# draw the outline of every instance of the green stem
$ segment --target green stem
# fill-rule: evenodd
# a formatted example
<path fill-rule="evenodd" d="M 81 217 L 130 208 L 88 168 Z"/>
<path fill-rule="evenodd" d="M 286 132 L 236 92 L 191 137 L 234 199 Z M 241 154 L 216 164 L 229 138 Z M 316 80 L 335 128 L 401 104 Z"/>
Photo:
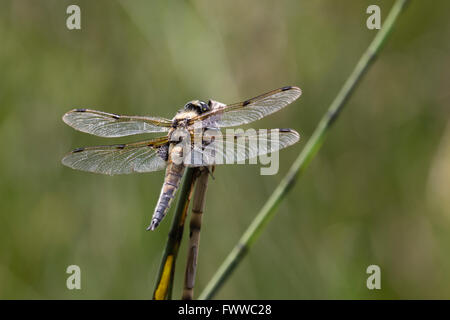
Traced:
<path fill-rule="evenodd" d="M 396 0 L 381 29 L 377 34 L 360 59 L 352 72 L 320 121 L 315 130 L 302 151 L 294 162 L 287 174 L 280 183 L 250 225 L 241 238 L 214 275 L 199 297 L 199 299 L 211 299 L 227 279 L 245 255 L 264 229 L 267 224 L 273 217 L 278 206 L 314 157 L 322 145 L 326 134 L 336 119 L 365 73 L 373 62 L 392 30 L 399 15 L 405 7 L 408 0 Z"/>
<path fill-rule="evenodd" d="M 214 169 L 211 167 L 199 171 L 199 176 L 196 182 L 195 190 L 190 223 L 190 227 L 188 251 L 188 256 L 186 266 L 183 292 L 182 297 L 183 300 L 191 300 L 193 299 L 198 257 L 199 252 L 200 234 L 202 223 L 202 218 L 204 210 L 206 198 L 206 194 L 210 172 Z"/>
<path fill-rule="evenodd" d="M 196 168 L 191 168 L 187 167 L 185 172 L 176 208 L 166 244 L 161 261 L 153 294 L 153 300 L 160 300 L 171 299 L 173 283 L 175 271 L 175 266 L 178 252 L 182 238 L 187 211 L 191 197 L 196 178 Z"/>

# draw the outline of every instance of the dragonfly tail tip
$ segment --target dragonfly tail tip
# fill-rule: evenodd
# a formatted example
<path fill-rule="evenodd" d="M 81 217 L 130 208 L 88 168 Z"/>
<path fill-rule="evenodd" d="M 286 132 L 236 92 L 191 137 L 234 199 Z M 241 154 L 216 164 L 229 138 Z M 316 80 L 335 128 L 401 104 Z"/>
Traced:
<path fill-rule="evenodd" d="M 159 223 L 158 222 L 156 219 L 154 219 L 150 222 L 152 223 L 147 227 L 146 231 L 147 229 L 147 231 L 152 230 L 152 231 L 155 230 Z"/>

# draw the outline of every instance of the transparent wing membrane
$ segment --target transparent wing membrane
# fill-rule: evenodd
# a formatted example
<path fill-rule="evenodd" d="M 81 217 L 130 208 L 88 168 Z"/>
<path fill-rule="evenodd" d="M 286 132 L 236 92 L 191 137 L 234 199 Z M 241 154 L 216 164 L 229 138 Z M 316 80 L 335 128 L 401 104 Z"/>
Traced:
<path fill-rule="evenodd" d="M 222 134 L 217 130 L 209 134 L 209 138 L 206 134 L 204 140 L 209 142 L 204 143 L 203 146 L 194 143 L 190 151 L 184 159 L 185 166 L 206 166 L 222 164 L 243 163 L 248 159 L 255 159 L 254 163 L 256 163 L 256 157 L 271 153 L 287 147 L 299 141 L 300 137 L 296 131 L 291 129 L 274 129 L 268 130 L 264 129 L 254 130 L 249 129 L 240 133 L 234 134 Z"/>
<path fill-rule="evenodd" d="M 148 172 L 161 170 L 165 168 L 166 162 L 160 155 L 160 148 L 164 147 L 164 143 L 167 142 L 167 138 L 158 139 L 145 141 L 122 145 L 100 146 L 81 148 L 75 150 L 67 154 L 62 160 L 63 164 L 74 169 L 91 172 L 110 175 L 125 174 L 136 172 Z"/>
<path fill-rule="evenodd" d="M 254 98 L 239 103 L 228 105 L 220 105 L 211 111 L 198 116 L 191 119 L 190 124 L 193 124 L 197 121 L 202 121 L 203 127 L 215 128 L 236 126 L 246 124 L 258 120 L 279 110 L 296 100 L 301 94 L 301 88 L 291 86 L 277 89 Z"/>
<path fill-rule="evenodd" d="M 73 109 L 65 114 L 63 117 L 63 121 L 70 126 L 79 131 L 103 137 L 118 137 L 145 133 L 160 132 L 166 132 L 170 129 L 171 121 L 163 118 L 159 118 L 136 116 L 124 116 L 87 109 Z"/>

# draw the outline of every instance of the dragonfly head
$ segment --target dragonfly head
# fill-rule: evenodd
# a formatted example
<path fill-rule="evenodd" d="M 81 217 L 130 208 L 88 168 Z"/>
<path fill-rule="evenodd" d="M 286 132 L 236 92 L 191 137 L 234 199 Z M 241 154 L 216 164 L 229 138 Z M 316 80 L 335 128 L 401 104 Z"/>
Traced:
<path fill-rule="evenodd" d="M 184 106 L 184 110 L 187 111 L 194 111 L 200 114 L 207 112 L 211 110 L 210 105 L 202 101 L 198 100 L 194 100 L 189 102 Z"/>

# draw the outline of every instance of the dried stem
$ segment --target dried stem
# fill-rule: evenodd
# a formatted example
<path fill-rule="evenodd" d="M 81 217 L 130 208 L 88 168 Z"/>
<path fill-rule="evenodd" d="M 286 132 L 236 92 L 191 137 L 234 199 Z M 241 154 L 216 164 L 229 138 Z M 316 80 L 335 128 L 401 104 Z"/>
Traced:
<path fill-rule="evenodd" d="M 173 283 L 175 271 L 175 264 L 183 233 L 185 220 L 197 175 L 196 173 L 198 169 L 194 168 L 187 168 L 184 177 L 177 204 L 171 227 L 161 261 L 153 294 L 153 300 L 162 300 L 171 299 Z"/>
<path fill-rule="evenodd" d="M 226 258 L 206 287 L 198 299 L 211 299 L 217 291 L 228 278 L 232 272 L 242 259 L 256 240 L 267 224 L 273 217 L 278 206 L 285 197 L 298 178 L 305 170 L 324 142 L 325 136 L 335 121 L 361 79 L 375 59 L 385 41 L 392 30 L 398 17 L 405 7 L 408 0 L 397 0 L 394 4 L 381 29 L 364 53 L 332 103 L 322 118 L 308 142 L 291 167 L 289 171 L 274 191 L 237 244 Z"/>
<path fill-rule="evenodd" d="M 207 185 L 208 187 L 209 169 L 203 168 L 200 171 L 200 175 L 197 180 L 195 190 L 190 223 L 190 229 L 188 253 L 184 282 L 184 287 L 182 297 L 183 300 L 193 300 L 193 292 L 197 268 L 197 264 L 202 218 L 205 204 Z"/>

